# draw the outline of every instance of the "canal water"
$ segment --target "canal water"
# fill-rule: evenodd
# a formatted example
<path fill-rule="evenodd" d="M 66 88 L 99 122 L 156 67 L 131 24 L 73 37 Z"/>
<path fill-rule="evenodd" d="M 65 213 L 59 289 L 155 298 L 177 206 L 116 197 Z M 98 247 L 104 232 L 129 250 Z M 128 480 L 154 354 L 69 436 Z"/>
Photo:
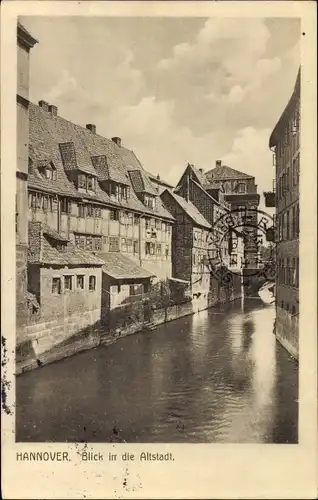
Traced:
<path fill-rule="evenodd" d="M 129 336 L 110 346 L 93 349 L 17 377 L 16 386 L 16 441 L 95 442 L 120 441 L 124 442 L 253 443 L 296 443 L 298 438 L 298 366 L 276 341 L 272 332 L 275 313 L 273 306 L 265 306 L 259 299 L 247 299 L 189 316 L 158 327 L 154 330 Z"/>

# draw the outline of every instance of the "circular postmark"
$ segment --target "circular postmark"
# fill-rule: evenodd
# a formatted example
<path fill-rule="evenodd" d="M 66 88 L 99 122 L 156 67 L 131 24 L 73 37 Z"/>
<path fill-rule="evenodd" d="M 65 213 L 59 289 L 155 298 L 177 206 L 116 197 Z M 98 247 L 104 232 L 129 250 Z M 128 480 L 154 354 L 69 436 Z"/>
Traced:
<path fill-rule="evenodd" d="M 219 217 L 215 220 L 209 235 L 208 246 L 208 263 L 211 274 L 224 283 L 230 283 L 234 274 L 239 274 L 248 277 L 253 277 L 258 276 L 271 281 L 275 279 L 276 269 L 274 251 L 268 253 L 266 258 L 261 254 L 265 247 L 265 242 L 271 241 L 274 242 L 274 234 L 275 230 L 273 217 L 267 213 L 256 208 L 243 207 L 245 208 L 235 208 Z"/>

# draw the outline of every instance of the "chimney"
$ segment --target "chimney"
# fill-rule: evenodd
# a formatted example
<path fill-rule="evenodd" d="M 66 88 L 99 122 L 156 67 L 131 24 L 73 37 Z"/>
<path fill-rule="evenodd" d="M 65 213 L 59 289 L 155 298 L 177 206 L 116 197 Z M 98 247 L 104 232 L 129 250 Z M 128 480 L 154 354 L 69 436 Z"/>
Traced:
<path fill-rule="evenodd" d="M 216 160 L 216 167 L 221 167 L 222 163 L 222 161 L 220 160 Z"/>
<path fill-rule="evenodd" d="M 117 137 L 112 137 L 112 141 L 117 144 L 117 146 L 121 147 L 121 138 Z"/>
<path fill-rule="evenodd" d="M 57 116 L 58 110 L 58 108 L 57 107 L 53 105 L 49 105 L 48 108 L 48 110 L 52 115 Z"/>
<path fill-rule="evenodd" d="M 157 175 L 157 179 L 159 182 L 160 178 L 160 175 L 158 173 Z"/>
<path fill-rule="evenodd" d="M 198 170 L 202 173 L 204 173 L 204 172 L 203 168 L 201 168 Z"/>
<path fill-rule="evenodd" d="M 86 128 L 89 130 L 93 133 L 96 134 L 96 125 L 94 124 L 88 124 L 87 123 Z"/>
<path fill-rule="evenodd" d="M 49 105 L 46 101 L 42 100 L 40 100 L 38 104 L 39 104 L 39 108 L 40 106 L 44 111 L 48 111 L 49 109 Z"/>

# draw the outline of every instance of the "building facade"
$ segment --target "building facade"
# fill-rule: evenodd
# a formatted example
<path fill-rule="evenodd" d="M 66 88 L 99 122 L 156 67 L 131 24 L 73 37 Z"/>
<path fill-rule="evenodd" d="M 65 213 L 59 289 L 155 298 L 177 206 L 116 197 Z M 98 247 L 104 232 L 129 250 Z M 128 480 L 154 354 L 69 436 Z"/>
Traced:
<path fill-rule="evenodd" d="M 29 133 L 29 59 L 31 50 L 37 42 L 27 30 L 18 22 L 17 31 L 17 139 L 17 155 L 16 178 L 16 276 L 16 282 L 17 326 L 24 324 L 27 319 L 27 260 L 28 226 L 27 210 L 28 204 L 27 186 L 28 172 L 28 155 Z"/>
<path fill-rule="evenodd" d="M 230 208 L 239 218 L 245 233 L 244 256 L 244 268 L 258 268 L 260 263 L 258 243 L 258 232 L 257 228 L 258 220 L 257 210 L 259 205 L 260 199 L 255 182 L 255 177 L 231 168 L 222 164 L 221 160 L 217 160 L 215 168 L 207 172 L 205 176 L 214 187 L 220 190 L 223 195 L 224 199 L 230 206 Z"/>
<path fill-rule="evenodd" d="M 209 245 L 209 238 L 211 230 L 211 225 L 191 202 L 171 191 L 166 190 L 160 195 L 166 207 L 174 217 L 176 222 L 172 230 L 172 247 L 173 277 L 185 280 L 189 282 L 191 297 L 201 297 L 206 299 L 210 289 L 210 271 L 208 263 Z"/>
<path fill-rule="evenodd" d="M 29 204 L 28 213 L 29 221 L 41 221 L 71 241 L 79 248 L 103 254 L 118 253 L 125 255 L 161 280 L 170 279 L 172 271 L 171 250 L 171 236 L 174 219 L 164 207 L 157 191 L 133 152 L 123 147 L 119 138 L 107 139 L 97 134 L 95 125 L 90 124 L 83 128 L 58 116 L 56 107 L 41 101 L 38 106 L 30 104 L 30 118 L 29 177 L 28 188 Z"/>
<path fill-rule="evenodd" d="M 276 289 L 276 336 L 280 341 L 294 357 L 298 358 L 298 342 L 299 334 L 298 330 L 299 312 L 299 187 L 300 161 L 300 80 L 301 74 L 299 70 L 293 93 L 286 107 L 278 121 L 270 137 L 269 146 L 273 153 L 275 169 L 275 176 L 276 192 L 264 193 L 267 206 L 275 206 L 276 212 L 276 264 L 277 268 Z"/>
<path fill-rule="evenodd" d="M 244 238 L 242 233 L 238 230 L 234 230 L 234 226 L 239 224 L 235 217 L 231 217 L 231 224 L 227 223 L 230 212 L 231 205 L 225 199 L 224 194 L 218 185 L 210 182 L 204 174 L 203 170 L 198 170 L 192 165 L 188 165 L 179 182 L 175 190 L 176 194 L 191 202 L 211 226 L 208 245 L 209 263 L 222 263 L 226 268 L 236 270 L 241 268 L 244 258 Z"/>

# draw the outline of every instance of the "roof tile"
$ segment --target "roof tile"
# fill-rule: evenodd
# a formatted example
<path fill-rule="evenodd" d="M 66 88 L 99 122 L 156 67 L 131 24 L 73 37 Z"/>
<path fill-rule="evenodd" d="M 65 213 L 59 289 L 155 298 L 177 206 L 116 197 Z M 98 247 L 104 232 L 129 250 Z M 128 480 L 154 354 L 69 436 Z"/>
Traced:
<path fill-rule="evenodd" d="M 102 269 L 105 273 L 113 278 L 118 279 L 139 279 L 150 278 L 155 275 L 139 266 L 133 261 L 130 258 L 119 253 L 110 252 L 108 253 L 104 253 L 99 256 L 104 260 L 104 265 Z"/>
<path fill-rule="evenodd" d="M 206 228 L 210 230 L 211 226 L 210 223 L 206 220 L 200 212 L 191 201 L 187 201 L 182 197 L 171 191 L 167 189 L 161 195 L 163 200 L 171 198 L 175 201 L 178 205 L 191 219 L 195 224 Z"/>
<path fill-rule="evenodd" d="M 55 116 L 30 102 L 29 111 L 29 135 L 30 139 L 29 152 L 30 158 L 33 162 L 29 175 L 29 188 L 76 198 L 85 198 L 98 201 L 112 206 L 116 206 L 173 220 L 172 216 L 164 207 L 159 198 L 155 210 L 145 207 L 132 188 L 130 192 L 130 196 L 128 200 L 117 201 L 110 199 L 109 195 L 102 189 L 102 183 L 107 180 L 132 186 L 128 170 L 139 170 L 146 185 L 150 184 L 152 189 L 156 193 L 146 173 L 133 152 L 116 144 L 112 141 L 64 119 L 59 116 Z M 98 178 L 96 193 L 79 193 L 73 183 L 68 176 L 67 170 L 64 166 L 59 145 L 63 143 L 73 143 L 76 159 L 71 158 L 71 162 L 75 162 L 80 169 L 89 168 L 89 173 L 95 172 Z M 53 163 L 56 168 L 56 180 L 52 181 L 41 176 L 36 167 L 38 160 Z"/>

